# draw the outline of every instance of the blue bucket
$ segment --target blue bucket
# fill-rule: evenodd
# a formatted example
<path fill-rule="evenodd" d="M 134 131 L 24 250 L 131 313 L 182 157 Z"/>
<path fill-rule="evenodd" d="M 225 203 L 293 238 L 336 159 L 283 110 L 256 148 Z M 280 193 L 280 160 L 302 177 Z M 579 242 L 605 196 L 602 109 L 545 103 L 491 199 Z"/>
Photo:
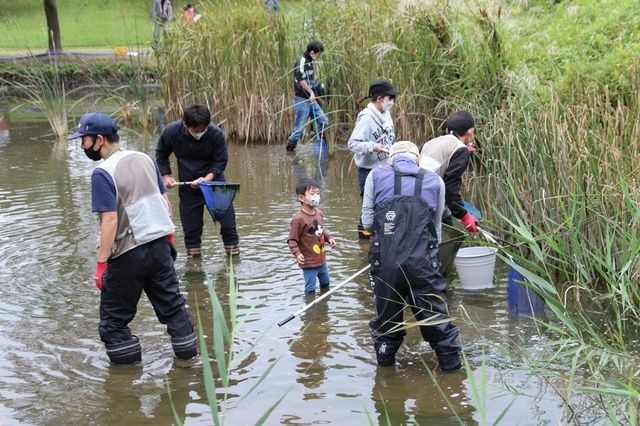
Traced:
<path fill-rule="evenodd" d="M 198 185 L 203 193 L 206 206 L 208 210 L 215 220 L 224 215 L 231 205 L 236 195 L 239 190 L 240 184 L 218 181 L 207 181 L 198 183 Z"/>
<path fill-rule="evenodd" d="M 508 266 L 507 288 L 508 306 L 510 312 L 518 314 L 530 315 L 543 312 L 544 310 L 544 300 L 533 291 L 525 285 L 523 283 L 527 282 L 525 277 L 512 267 Z"/>

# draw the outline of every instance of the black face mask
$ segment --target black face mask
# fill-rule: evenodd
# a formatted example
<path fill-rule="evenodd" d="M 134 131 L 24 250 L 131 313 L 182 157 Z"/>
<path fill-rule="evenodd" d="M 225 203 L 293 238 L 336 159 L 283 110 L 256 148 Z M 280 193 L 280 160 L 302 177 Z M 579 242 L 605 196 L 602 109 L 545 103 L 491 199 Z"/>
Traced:
<path fill-rule="evenodd" d="M 96 151 L 94 149 L 95 143 L 97 142 L 97 138 L 93 143 L 90 148 L 86 149 L 83 149 L 86 156 L 90 159 L 94 161 L 98 161 L 101 160 L 100 150 Z"/>

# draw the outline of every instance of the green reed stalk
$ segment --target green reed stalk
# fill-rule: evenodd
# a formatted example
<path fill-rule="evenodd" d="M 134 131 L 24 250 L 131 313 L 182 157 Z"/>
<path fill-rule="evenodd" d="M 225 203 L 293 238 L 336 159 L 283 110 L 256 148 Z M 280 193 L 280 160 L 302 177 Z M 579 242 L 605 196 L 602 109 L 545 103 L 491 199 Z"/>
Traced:
<path fill-rule="evenodd" d="M 235 339 L 245 321 L 252 315 L 251 311 L 241 316 L 237 313 L 238 287 L 231 255 L 229 259 L 228 292 L 228 301 L 225 307 L 210 280 L 206 281 L 207 290 L 212 309 L 211 326 L 213 333 L 213 353 L 215 357 L 211 359 L 210 344 L 207 340 L 200 309 L 196 312 L 199 347 L 203 368 L 205 391 L 212 418 L 213 424 L 217 426 L 224 424 L 225 411 L 229 402 L 229 390 L 233 373 L 250 355 L 252 348 L 238 353 L 234 347 Z M 269 365 L 254 385 L 243 395 L 238 400 L 235 404 L 240 404 L 255 391 L 264 381 L 276 365 L 277 361 Z M 264 424 L 275 409 L 286 396 L 286 391 L 262 414 L 255 424 Z M 172 405 L 176 422 L 181 425 L 181 420 Z M 219 380 L 220 386 L 215 385 Z"/>
<path fill-rule="evenodd" d="M 28 106 L 42 112 L 49 123 L 54 136 L 59 139 L 63 138 L 68 133 L 67 113 L 67 97 L 69 93 L 66 88 L 64 79 L 61 74 L 60 64 L 56 55 L 49 55 L 46 63 L 35 58 L 27 63 L 19 63 L 18 67 L 21 71 L 19 80 L 14 81 L 0 80 L 15 90 L 25 102 L 15 108 Z"/>

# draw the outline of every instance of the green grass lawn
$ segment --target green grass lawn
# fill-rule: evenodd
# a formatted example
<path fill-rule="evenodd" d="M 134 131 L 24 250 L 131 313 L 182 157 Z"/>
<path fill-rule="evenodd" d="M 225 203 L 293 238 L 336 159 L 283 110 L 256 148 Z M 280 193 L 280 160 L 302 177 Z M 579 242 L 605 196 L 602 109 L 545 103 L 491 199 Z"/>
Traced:
<path fill-rule="evenodd" d="M 62 45 L 65 50 L 72 50 L 76 48 L 114 48 L 118 46 L 134 46 L 151 44 L 153 24 L 149 16 L 151 0 L 59 0 L 57 3 L 61 34 Z M 42 0 L 0 0 L 0 51 L 22 50 L 39 51 L 47 50 L 47 31 L 45 14 Z"/>
<path fill-rule="evenodd" d="M 118 46 L 133 47 L 150 45 L 152 39 L 153 23 L 149 15 L 152 0 L 58 0 L 57 5 L 60 24 L 62 45 L 64 50 L 90 50 L 113 49 Z M 30 51 L 35 52 L 46 51 L 48 47 L 46 20 L 42 0 L 0 0 L 0 54 L 5 53 Z M 304 9 L 304 2 L 300 0 L 286 0 L 281 2 L 283 13 L 300 14 Z M 174 19 L 180 19 L 183 6 L 189 1 L 185 0 L 173 0 Z M 206 3 L 217 3 L 210 0 L 190 1 L 197 7 Z"/>

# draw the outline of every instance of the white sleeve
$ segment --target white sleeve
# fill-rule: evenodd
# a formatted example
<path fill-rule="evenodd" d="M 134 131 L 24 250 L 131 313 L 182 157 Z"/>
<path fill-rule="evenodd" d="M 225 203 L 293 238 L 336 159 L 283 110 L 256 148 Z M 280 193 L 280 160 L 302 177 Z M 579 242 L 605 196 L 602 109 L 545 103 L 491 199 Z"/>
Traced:
<path fill-rule="evenodd" d="M 374 219 L 374 198 L 373 177 L 374 169 L 368 175 L 365 182 L 364 189 L 362 205 L 361 218 L 362 224 L 365 229 L 371 229 Z"/>
<path fill-rule="evenodd" d="M 348 149 L 357 155 L 364 155 L 373 153 L 374 143 L 372 133 L 371 119 L 365 114 L 359 113 L 353 130 L 348 142 Z"/>

